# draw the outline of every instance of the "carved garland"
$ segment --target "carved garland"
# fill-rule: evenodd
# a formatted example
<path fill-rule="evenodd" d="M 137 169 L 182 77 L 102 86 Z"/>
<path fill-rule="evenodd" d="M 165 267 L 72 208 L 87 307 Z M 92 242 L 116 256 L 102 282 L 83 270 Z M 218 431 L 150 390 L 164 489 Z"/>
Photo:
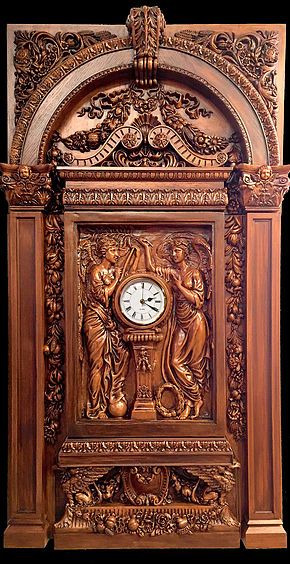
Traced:
<path fill-rule="evenodd" d="M 63 221 L 61 215 L 56 213 L 45 216 L 45 301 L 47 324 L 47 337 L 44 352 L 47 357 L 47 377 L 45 389 L 45 440 L 49 443 L 55 443 L 57 433 L 60 431 L 60 418 L 64 408 L 64 393 L 65 389 L 64 368 L 64 342 L 63 319 L 64 315 L 62 282 L 64 266 L 64 243 L 63 239 L 64 235 Z"/>
<path fill-rule="evenodd" d="M 225 225 L 226 228 L 225 235 L 226 246 L 225 251 L 226 275 L 225 280 L 226 289 L 228 296 L 226 300 L 228 331 L 226 343 L 226 350 L 229 373 L 228 380 L 228 386 L 229 392 L 227 412 L 228 424 L 228 428 L 237 441 L 244 438 L 246 433 L 246 389 L 245 372 L 244 315 L 244 240 L 242 216 L 233 215 L 226 218 Z"/>

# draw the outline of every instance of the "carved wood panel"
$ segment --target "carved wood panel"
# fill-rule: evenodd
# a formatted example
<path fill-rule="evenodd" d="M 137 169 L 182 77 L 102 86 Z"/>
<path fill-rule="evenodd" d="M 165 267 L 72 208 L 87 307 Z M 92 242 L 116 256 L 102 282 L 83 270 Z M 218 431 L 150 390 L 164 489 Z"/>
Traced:
<path fill-rule="evenodd" d="M 133 7 L 124 26 L 34 26 L 9 28 L 9 164 L 1 164 L 1 184 L 10 207 L 9 287 L 11 306 L 11 394 L 9 474 L 9 522 L 5 534 L 5 546 L 44 546 L 51 535 L 57 548 L 181 547 L 238 547 L 242 536 L 247 547 L 284 547 L 286 534 L 281 524 L 281 465 L 279 409 L 279 235 L 281 202 L 289 187 L 289 167 L 280 165 L 283 127 L 283 73 L 285 30 L 282 25 L 168 25 L 159 7 Z"/>

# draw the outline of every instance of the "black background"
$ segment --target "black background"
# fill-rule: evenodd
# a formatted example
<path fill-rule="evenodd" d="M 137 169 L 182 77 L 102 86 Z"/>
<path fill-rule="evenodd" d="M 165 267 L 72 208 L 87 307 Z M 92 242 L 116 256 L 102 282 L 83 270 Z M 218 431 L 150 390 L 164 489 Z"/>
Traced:
<path fill-rule="evenodd" d="M 29 23 L 57 24 L 70 23 L 88 24 L 88 28 L 93 24 L 124 24 L 131 7 L 146 5 L 158 5 L 164 13 L 167 24 L 250 23 L 283 23 L 287 25 L 287 42 L 285 104 L 285 127 L 283 163 L 290 164 L 290 113 L 289 109 L 290 95 L 290 22 L 289 5 L 281 0 L 259 3 L 239 0 L 228 2 L 216 2 L 201 0 L 197 2 L 183 0 L 151 2 L 121 1 L 116 4 L 111 0 L 78 2 L 74 3 L 46 1 L 28 4 L 15 5 L 13 0 L 2 0 L 0 11 L 0 162 L 7 162 L 7 144 L 6 125 L 7 121 L 6 70 L 6 24 Z M 2 562 L 52 562 L 93 564 L 98 561 L 124 558 L 126 562 L 159 557 L 201 560 L 208 559 L 251 560 L 268 556 L 281 562 L 286 557 L 288 550 L 246 550 L 242 547 L 238 550 L 229 549 L 225 550 L 141 550 L 53 551 L 52 542 L 44 550 L 0 549 Z M 289 393 L 290 295 L 289 248 L 290 222 L 290 192 L 284 199 L 282 219 L 281 312 L 282 438 L 283 460 L 283 488 L 284 528 L 289 531 L 289 464 L 288 460 L 289 442 L 289 414 L 288 401 Z M 6 523 L 7 452 L 7 398 L 8 394 L 7 371 L 7 242 L 6 228 L 7 208 L 3 194 L 0 194 L 0 389 L 0 502 L 0 547 Z"/>

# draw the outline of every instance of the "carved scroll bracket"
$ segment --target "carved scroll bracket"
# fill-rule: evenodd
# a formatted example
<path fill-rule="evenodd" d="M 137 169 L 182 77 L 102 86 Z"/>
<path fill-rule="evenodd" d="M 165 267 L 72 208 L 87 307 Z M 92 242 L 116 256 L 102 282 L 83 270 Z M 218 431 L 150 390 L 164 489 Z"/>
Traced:
<path fill-rule="evenodd" d="M 149 87 L 157 85 L 157 69 L 158 63 L 157 56 L 160 40 L 165 30 L 165 19 L 159 7 L 150 7 L 145 6 L 138 8 L 132 8 L 126 22 L 129 33 L 132 37 L 133 47 L 135 51 L 134 60 L 135 82 L 142 87 Z"/>
<path fill-rule="evenodd" d="M 5 192 L 7 200 L 10 206 L 25 207 L 31 206 L 43 209 L 48 205 L 53 195 L 52 178 L 51 173 L 54 167 L 50 164 L 33 166 L 29 166 L 24 164 L 14 165 L 4 163 L 0 163 L 0 168 L 1 176 L 0 181 L 2 188 Z"/>
<path fill-rule="evenodd" d="M 269 210 L 276 210 L 281 207 L 284 195 L 289 190 L 290 182 L 289 175 L 290 169 L 290 165 L 284 165 L 272 167 L 268 165 L 257 166 L 246 164 L 235 165 L 232 175 L 227 183 L 229 200 L 228 209 L 229 213 L 242 213 L 246 211 Z"/>

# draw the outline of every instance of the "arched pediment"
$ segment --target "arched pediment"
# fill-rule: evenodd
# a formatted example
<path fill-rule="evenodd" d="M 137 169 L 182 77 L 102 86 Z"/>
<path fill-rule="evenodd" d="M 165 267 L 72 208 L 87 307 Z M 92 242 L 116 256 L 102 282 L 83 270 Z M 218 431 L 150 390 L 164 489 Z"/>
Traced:
<path fill-rule="evenodd" d="M 269 77 L 273 78 L 273 67 L 277 56 L 271 36 L 262 41 L 260 32 L 250 34 L 242 40 L 244 59 L 236 57 L 238 39 L 232 40 L 232 52 L 221 49 L 228 34 L 211 37 L 188 31 L 170 33 L 170 25 L 156 40 L 155 53 L 155 84 L 142 85 L 137 73 L 138 49 L 132 29 L 118 37 L 109 37 L 88 46 L 84 43 L 78 51 L 61 59 L 36 86 L 18 115 L 10 151 L 11 163 L 26 162 L 32 164 L 54 162 L 53 150 L 56 164 L 80 166 L 150 166 L 150 158 L 160 166 L 229 166 L 241 162 L 279 164 L 279 143 L 275 126 L 277 107 L 274 95 L 270 96 Z M 254 57 L 253 43 L 254 38 L 264 64 L 255 70 L 257 77 L 262 71 L 268 76 L 268 83 L 256 80 L 244 61 L 248 51 L 248 56 Z M 113 112 L 121 110 L 118 104 L 125 108 L 124 115 L 116 117 Z M 24 49 L 21 43 L 15 57 L 16 62 Z M 145 144 L 149 160 L 141 155 Z M 131 130 L 131 146 L 125 145 Z M 130 156 L 140 150 L 139 160 Z M 94 103 L 99 107 L 94 114 Z M 162 153 L 158 161 L 157 152 Z M 269 52 L 272 46 L 272 60 Z"/>

